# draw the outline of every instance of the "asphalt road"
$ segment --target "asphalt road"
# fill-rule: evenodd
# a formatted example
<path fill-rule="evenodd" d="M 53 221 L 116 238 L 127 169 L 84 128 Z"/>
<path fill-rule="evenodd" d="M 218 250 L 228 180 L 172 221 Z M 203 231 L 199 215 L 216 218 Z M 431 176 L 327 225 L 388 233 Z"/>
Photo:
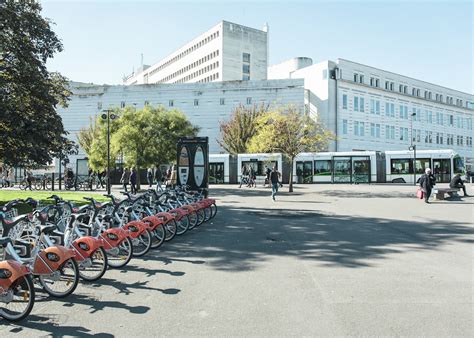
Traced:
<path fill-rule="evenodd" d="M 215 219 L 140 259 L 134 259 L 125 269 L 108 271 L 102 280 L 91 284 L 81 284 L 73 295 L 64 300 L 53 300 L 38 292 L 39 298 L 30 317 L 19 324 L 10 324 L 0 319 L 0 337 L 75 336 L 83 337 L 92 335 L 126 337 L 177 336 L 322 336 L 346 335 L 388 336 L 473 336 L 473 248 L 474 198 L 435 202 L 428 205 L 414 198 L 415 187 L 393 186 L 299 185 L 291 196 L 285 186 L 275 202 L 271 202 L 269 188 L 241 188 L 222 186 L 213 188 L 212 195 L 218 199 L 219 211 Z M 468 191 L 474 193 L 472 185 Z"/>

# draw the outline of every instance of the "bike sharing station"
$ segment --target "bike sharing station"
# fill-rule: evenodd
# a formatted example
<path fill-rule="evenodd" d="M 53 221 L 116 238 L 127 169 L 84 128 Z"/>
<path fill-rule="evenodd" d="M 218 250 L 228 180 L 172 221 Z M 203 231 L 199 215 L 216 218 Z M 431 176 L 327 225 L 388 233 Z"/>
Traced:
<path fill-rule="evenodd" d="M 191 190 L 198 190 L 203 189 L 206 197 L 208 193 L 209 159 L 209 154 L 208 137 L 194 137 L 190 138 L 180 138 L 177 145 L 177 177 L 178 185 L 188 185 Z"/>

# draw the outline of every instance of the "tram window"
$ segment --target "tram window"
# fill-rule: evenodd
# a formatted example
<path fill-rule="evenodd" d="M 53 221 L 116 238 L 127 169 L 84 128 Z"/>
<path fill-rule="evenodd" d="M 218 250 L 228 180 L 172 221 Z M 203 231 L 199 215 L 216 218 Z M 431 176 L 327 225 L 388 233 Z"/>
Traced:
<path fill-rule="evenodd" d="M 408 174 L 413 173 L 412 166 L 412 159 L 392 159 L 391 162 L 391 173 L 394 174 Z"/>
<path fill-rule="evenodd" d="M 454 174 L 460 173 L 463 174 L 464 172 L 464 167 L 463 162 L 461 157 L 457 156 L 453 158 L 453 168 Z"/>
<path fill-rule="evenodd" d="M 331 160 L 315 160 L 314 163 L 314 174 L 317 175 L 321 176 L 326 175 L 331 175 L 332 167 Z"/>
<path fill-rule="evenodd" d="M 430 168 L 430 162 L 431 162 L 429 158 L 419 159 L 417 157 L 416 164 L 416 173 L 419 174 L 424 174 L 426 168 Z"/>
<path fill-rule="evenodd" d="M 261 176 L 265 175 L 265 166 L 266 166 L 271 169 L 275 166 L 276 166 L 278 170 L 278 163 L 275 161 L 242 161 L 242 166 L 252 167 L 254 171 L 255 171 L 257 176 Z"/>

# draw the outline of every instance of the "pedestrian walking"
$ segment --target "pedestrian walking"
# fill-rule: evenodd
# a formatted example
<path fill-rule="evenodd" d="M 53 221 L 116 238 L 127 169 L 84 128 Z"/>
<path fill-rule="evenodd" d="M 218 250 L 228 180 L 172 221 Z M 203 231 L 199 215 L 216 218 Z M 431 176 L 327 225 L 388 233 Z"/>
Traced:
<path fill-rule="evenodd" d="M 248 177 L 247 179 L 248 174 L 248 170 L 246 165 L 243 165 L 241 169 L 241 179 L 239 188 L 241 188 L 242 184 L 248 183 Z"/>
<path fill-rule="evenodd" d="M 459 188 L 463 190 L 464 196 L 469 196 L 466 191 L 466 187 L 464 184 L 464 183 L 461 178 L 461 174 L 460 173 L 456 173 L 450 182 L 450 188 Z"/>
<path fill-rule="evenodd" d="M 425 202 L 426 203 L 430 203 L 429 198 L 431 194 L 432 189 L 436 183 L 436 180 L 434 176 L 431 172 L 431 168 L 426 168 L 425 172 L 426 173 L 421 176 L 420 181 L 420 186 L 424 194 Z"/>
<path fill-rule="evenodd" d="M 270 185 L 270 175 L 272 171 L 268 166 L 265 166 L 265 172 L 266 176 L 265 180 L 264 187 L 268 185 L 269 187 Z"/>
<path fill-rule="evenodd" d="M 256 186 L 255 182 L 256 176 L 256 175 L 255 171 L 252 166 L 250 166 L 249 171 L 249 182 L 247 186 L 250 187 Z"/>
<path fill-rule="evenodd" d="M 154 172 L 154 180 L 156 183 L 157 184 L 161 185 L 162 177 L 162 173 L 160 169 L 159 165 L 156 165 Z"/>
<path fill-rule="evenodd" d="M 176 186 L 177 182 L 177 172 L 176 167 L 174 164 L 171 169 L 171 173 L 170 182 L 171 187 L 174 188 Z"/>
<path fill-rule="evenodd" d="M 124 168 L 123 174 L 122 174 L 121 178 L 120 183 L 122 183 L 123 187 L 125 192 L 128 192 L 127 187 L 127 186 L 129 183 L 130 173 L 127 168 Z"/>
<path fill-rule="evenodd" d="M 132 167 L 129 180 L 130 184 L 131 193 L 134 194 L 138 193 L 137 192 L 137 185 L 136 187 L 137 181 L 137 173 L 135 168 L 133 167 Z"/>
<path fill-rule="evenodd" d="M 153 183 L 153 172 L 152 168 L 148 168 L 147 173 L 147 179 L 149 187 L 150 188 L 152 187 Z"/>
<path fill-rule="evenodd" d="M 278 192 L 279 185 L 280 181 L 280 177 L 281 175 L 276 168 L 274 165 L 270 174 L 270 180 L 272 187 L 272 197 L 273 201 L 275 201 L 275 197 Z"/>
<path fill-rule="evenodd" d="M 32 189 L 32 185 L 33 175 L 31 171 L 29 169 L 26 173 L 26 179 L 27 185 L 25 189 L 25 190 L 28 189 L 31 191 Z"/>

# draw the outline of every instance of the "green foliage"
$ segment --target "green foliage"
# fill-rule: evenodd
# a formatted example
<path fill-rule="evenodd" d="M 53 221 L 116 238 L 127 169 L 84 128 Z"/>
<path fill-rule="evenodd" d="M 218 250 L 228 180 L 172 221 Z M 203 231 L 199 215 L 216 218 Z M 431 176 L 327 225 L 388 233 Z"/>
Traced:
<path fill-rule="evenodd" d="M 176 157 L 176 145 L 179 138 L 187 136 L 196 136 L 199 130 L 199 128 L 191 124 L 183 113 L 177 110 L 167 110 L 160 106 L 156 108 L 148 106 L 141 110 L 136 110 L 133 108 L 125 108 L 119 115 L 117 131 L 112 134 L 112 146 L 114 154 L 122 153 L 126 162 L 127 166 L 144 167 L 150 167 L 157 164 L 164 163 L 170 163 L 174 161 Z"/>
<path fill-rule="evenodd" d="M 93 171 L 102 172 L 107 168 L 107 120 L 100 115 L 90 120 L 89 127 L 81 129 L 78 134 L 78 142 L 87 154 L 89 166 Z M 110 133 L 113 135 L 119 128 L 119 123 L 117 119 L 110 119 Z M 112 136 L 111 137 L 111 163 L 115 163 L 118 153 L 113 151 L 112 140 Z M 116 110 L 110 113 L 117 115 L 120 114 L 121 110 Z"/>
<path fill-rule="evenodd" d="M 67 141 L 61 118 L 56 111 L 56 106 L 65 105 L 70 94 L 66 79 L 57 73 L 47 72 L 46 63 L 49 58 L 53 57 L 54 53 L 62 51 L 62 43 L 51 29 L 50 21 L 41 17 L 41 7 L 38 2 L 28 1 L 2 0 L 0 4 L 0 140 L 0 160 L 10 165 L 32 167 L 46 164 L 57 156 L 66 155 L 71 152 L 71 143 Z"/>
<path fill-rule="evenodd" d="M 257 118 L 266 112 L 268 107 L 262 105 L 257 107 L 256 105 L 250 108 L 240 105 L 234 111 L 231 116 L 229 121 L 223 122 L 220 125 L 221 136 L 222 140 L 216 140 L 227 153 L 234 154 L 245 153 L 249 152 L 249 143 L 256 132 L 256 122 Z"/>
<path fill-rule="evenodd" d="M 289 162 L 292 163 L 297 155 L 302 152 L 315 152 L 327 149 L 329 139 L 333 139 L 333 134 L 325 129 L 322 124 L 306 115 L 301 114 L 293 107 L 288 107 L 287 111 L 276 111 L 268 112 L 259 116 L 256 122 L 256 133 L 250 142 L 249 147 L 250 152 L 279 152 L 286 156 Z M 289 191 L 293 192 L 292 177 L 292 165 L 290 165 L 289 186 Z"/>

